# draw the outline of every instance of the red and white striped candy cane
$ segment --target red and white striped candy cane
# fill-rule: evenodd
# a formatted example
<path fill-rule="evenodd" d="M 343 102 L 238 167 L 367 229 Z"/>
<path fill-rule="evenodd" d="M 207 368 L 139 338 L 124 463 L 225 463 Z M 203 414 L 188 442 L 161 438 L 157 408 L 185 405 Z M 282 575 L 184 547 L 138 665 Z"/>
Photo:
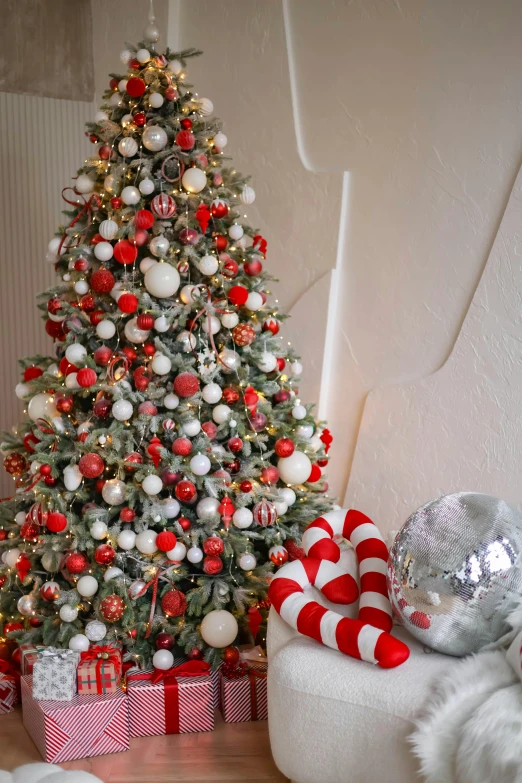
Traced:
<path fill-rule="evenodd" d="M 387 668 L 398 666 L 409 657 L 409 648 L 388 633 L 392 626 L 392 614 L 386 586 L 386 571 L 388 551 L 380 532 L 371 520 L 360 512 L 353 510 L 338 510 L 320 517 L 309 525 L 303 536 L 303 546 L 309 557 L 284 565 L 274 576 L 269 587 L 269 597 L 275 609 L 285 621 L 299 632 L 353 657 Z M 358 589 L 355 580 L 335 565 L 340 555 L 340 549 L 333 540 L 334 536 L 342 536 L 350 541 L 355 550 L 359 563 L 361 587 L 358 620 L 347 618 L 327 609 L 304 593 L 313 584 L 333 603 L 349 604 L 357 599 Z"/>

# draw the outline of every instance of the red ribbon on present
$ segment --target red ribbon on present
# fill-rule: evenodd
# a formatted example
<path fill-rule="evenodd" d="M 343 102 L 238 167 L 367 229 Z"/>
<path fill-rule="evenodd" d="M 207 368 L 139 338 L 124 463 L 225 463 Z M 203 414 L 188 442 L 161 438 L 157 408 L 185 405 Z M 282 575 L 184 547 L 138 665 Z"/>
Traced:
<path fill-rule="evenodd" d="M 179 687 L 178 678 L 206 676 L 210 673 L 210 664 L 204 661 L 191 660 L 167 670 L 156 669 L 152 672 L 144 672 L 128 676 L 128 682 L 139 681 L 149 681 L 153 684 L 163 683 L 164 693 L 164 706 L 165 728 L 166 734 L 180 734 L 179 705 Z"/>
<path fill-rule="evenodd" d="M 253 722 L 258 720 L 256 680 L 263 679 L 267 680 L 267 673 L 246 661 L 241 661 L 234 665 L 223 665 L 223 676 L 230 680 L 241 679 L 247 676 L 249 677 L 251 710 L 251 718 Z"/>
<path fill-rule="evenodd" d="M 96 683 L 98 692 L 102 694 L 103 690 L 102 669 L 104 664 L 113 663 L 117 676 L 121 675 L 122 662 L 120 650 L 115 648 L 110 645 L 104 646 L 96 645 L 81 653 L 80 658 L 80 664 L 86 662 L 97 661 L 96 668 Z"/>

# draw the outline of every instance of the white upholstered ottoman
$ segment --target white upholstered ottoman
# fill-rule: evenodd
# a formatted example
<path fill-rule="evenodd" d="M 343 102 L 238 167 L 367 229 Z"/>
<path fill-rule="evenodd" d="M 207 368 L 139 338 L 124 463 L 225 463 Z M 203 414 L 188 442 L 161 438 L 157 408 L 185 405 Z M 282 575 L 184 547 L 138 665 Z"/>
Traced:
<path fill-rule="evenodd" d="M 295 783 L 418 783 L 416 762 L 409 749 L 407 738 L 412 731 L 414 716 L 425 703 L 432 680 L 458 663 L 458 659 L 428 652 L 401 627 L 394 628 L 394 634 L 409 645 L 411 653 L 407 662 L 398 668 L 386 670 L 353 659 L 296 634 L 272 609 L 269 616 L 268 639 L 269 672 L 268 678 L 269 729 L 272 752 L 277 767 Z"/>

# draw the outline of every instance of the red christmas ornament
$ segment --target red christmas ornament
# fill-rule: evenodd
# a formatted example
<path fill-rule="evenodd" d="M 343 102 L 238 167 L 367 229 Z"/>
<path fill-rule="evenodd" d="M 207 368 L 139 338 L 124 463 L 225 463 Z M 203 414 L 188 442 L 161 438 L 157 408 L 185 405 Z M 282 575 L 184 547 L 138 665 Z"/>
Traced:
<path fill-rule="evenodd" d="M 7 539 L 8 534 L 6 530 L 4 529 L 0 529 L 0 541 L 3 541 Z"/>
<path fill-rule="evenodd" d="M 237 262 L 229 256 L 225 255 L 225 257 L 223 260 L 223 253 L 221 257 L 222 261 L 222 266 L 221 271 L 227 278 L 231 279 L 237 276 L 239 270 L 239 266 Z"/>
<path fill-rule="evenodd" d="M 83 388 L 88 388 L 95 384 L 97 380 L 96 372 L 92 369 L 87 367 L 88 368 L 83 368 L 78 371 L 76 378 L 78 385 Z"/>
<path fill-rule="evenodd" d="M 30 366 L 25 369 L 23 377 L 26 382 L 30 382 L 30 381 L 39 377 L 43 374 L 43 370 L 41 368 L 34 366 Z"/>
<path fill-rule="evenodd" d="M 238 391 L 231 387 L 225 387 L 222 394 L 223 400 L 229 405 L 236 403 L 239 399 L 240 396 Z"/>
<path fill-rule="evenodd" d="M 47 308 L 48 312 L 52 315 L 58 315 L 62 307 L 62 303 L 61 300 L 55 297 L 48 301 Z"/>
<path fill-rule="evenodd" d="M 142 348 L 145 355 L 149 358 L 151 358 L 156 352 L 156 348 L 153 343 L 148 342 L 143 344 Z"/>
<path fill-rule="evenodd" d="M 266 485 L 276 484 L 279 479 L 279 472 L 276 467 L 272 466 L 267 467 L 262 469 L 260 476 L 260 482 Z"/>
<path fill-rule="evenodd" d="M 232 453 L 236 453 L 240 452 L 243 446 L 243 442 L 240 437 L 235 436 L 230 438 L 228 442 L 228 448 Z"/>
<path fill-rule="evenodd" d="M 102 474 L 105 467 L 105 464 L 102 458 L 96 453 L 93 452 L 83 455 L 78 464 L 80 472 L 84 477 L 92 479 L 92 478 L 96 478 Z"/>
<path fill-rule="evenodd" d="M 208 555 L 203 558 L 203 570 L 205 574 L 212 575 L 216 575 L 223 570 L 223 562 L 219 556 Z"/>
<path fill-rule="evenodd" d="M 3 629 L 5 634 L 13 633 L 17 631 L 23 630 L 23 626 L 21 623 L 17 622 L 8 622 L 4 624 L 4 629 Z"/>
<path fill-rule="evenodd" d="M 165 649 L 169 650 L 173 648 L 175 641 L 174 637 L 170 634 L 164 631 L 158 634 L 155 639 L 155 643 L 156 649 Z"/>
<path fill-rule="evenodd" d="M 74 267 L 76 271 L 86 272 L 89 267 L 89 263 L 86 259 L 80 258 L 74 262 Z"/>
<path fill-rule="evenodd" d="M 205 234 L 207 230 L 211 215 L 210 216 L 210 211 L 205 203 L 201 203 L 198 207 L 197 211 L 195 216 L 198 223 L 203 234 Z"/>
<path fill-rule="evenodd" d="M 169 591 L 161 598 L 161 607 L 165 615 L 169 617 L 176 617 L 184 614 L 187 606 L 187 602 L 185 594 L 179 590 L 174 589 Z"/>
<path fill-rule="evenodd" d="M 125 523 L 130 523 L 134 520 L 136 515 L 134 511 L 128 507 L 123 507 L 120 512 L 120 519 Z"/>
<path fill-rule="evenodd" d="M 317 465 L 322 468 L 327 466 L 328 464 L 328 459 L 320 459 L 318 460 L 317 461 Z"/>
<path fill-rule="evenodd" d="M 182 130 L 177 133 L 175 140 L 176 144 L 184 151 L 189 151 L 194 147 L 195 143 L 195 137 L 191 130 Z"/>
<path fill-rule="evenodd" d="M 177 539 L 174 533 L 170 531 L 163 531 L 158 534 L 156 541 L 156 545 L 159 551 L 167 552 L 173 549 L 176 544 Z"/>
<path fill-rule="evenodd" d="M 32 522 L 25 522 L 20 529 L 20 535 L 24 540 L 35 539 L 39 534 L 39 526 Z"/>
<path fill-rule="evenodd" d="M 193 127 L 193 123 L 191 119 L 187 118 L 183 118 L 180 122 L 180 124 L 181 128 L 185 130 L 189 130 Z"/>
<path fill-rule="evenodd" d="M 65 339 L 65 334 L 61 323 L 53 321 L 49 319 L 45 324 L 45 329 L 48 335 L 57 340 L 62 341 Z"/>
<path fill-rule="evenodd" d="M 125 239 L 122 239 L 118 241 L 114 247 L 114 256 L 115 260 L 124 265 L 132 264 L 136 260 L 138 253 L 137 247 L 132 243 Z"/>
<path fill-rule="evenodd" d="M 142 330 L 147 331 L 151 330 L 154 325 L 154 317 L 147 313 L 141 313 L 137 318 L 137 327 Z"/>
<path fill-rule="evenodd" d="M 51 487 L 55 486 L 57 483 L 57 479 L 51 476 L 46 476 L 44 480 L 45 485 Z"/>
<path fill-rule="evenodd" d="M 40 626 L 43 625 L 43 621 L 40 618 L 36 617 L 30 617 L 28 620 L 30 626 L 35 628 Z M 16 652 L 20 652 L 20 648 L 18 648 Z"/>
<path fill-rule="evenodd" d="M 131 364 L 135 361 L 137 357 L 137 353 L 135 349 L 130 346 L 125 346 L 122 350 L 122 351 L 125 355 Z"/>
<path fill-rule="evenodd" d="M 287 562 L 289 558 L 289 554 L 286 548 L 280 545 L 270 547 L 269 552 L 269 557 L 272 563 L 277 566 L 280 566 Z"/>
<path fill-rule="evenodd" d="M 53 602 L 59 598 L 61 593 L 59 585 L 53 581 L 48 581 L 43 584 L 40 589 L 40 594 L 43 599 L 48 602 Z"/>
<path fill-rule="evenodd" d="M 142 67 L 140 61 L 135 58 L 134 58 L 130 60 L 129 65 L 130 69 L 139 71 Z"/>
<path fill-rule="evenodd" d="M 109 622 L 118 622 L 122 617 L 125 610 L 125 604 L 122 598 L 116 594 L 112 594 L 102 600 L 100 606 L 100 614 L 102 618 Z"/>
<path fill-rule="evenodd" d="M 280 327 L 278 321 L 273 318 L 269 318 L 264 321 L 262 328 L 264 332 L 270 331 L 274 335 L 278 334 Z"/>
<path fill-rule="evenodd" d="M 137 452 L 132 452 L 125 456 L 124 463 L 124 467 L 127 472 L 131 472 L 134 470 L 136 470 L 139 465 L 143 464 L 143 459 L 142 455 Z"/>
<path fill-rule="evenodd" d="M 243 323 L 235 326 L 232 331 L 232 337 L 236 345 L 243 347 L 252 344 L 256 338 L 256 333 L 253 327 L 247 323 Z"/>
<path fill-rule="evenodd" d="M 34 435 L 32 431 L 24 436 L 23 441 L 25 449 L 30 453 L 34 453 L 35 451 L 34 446 L 40 442 Z"/>
<path fill-rule="evenodd" d="M 184 372 L 176 376 L 173 385 L 174 392 L 180 397 L 187 398 L 192 396 L 199 391 L 200 385 L 199 379 L 193 374 L 189 372 Z"/>
<path fill-rule="evenodd" d="M 254 258 L 249 261 L 245 262 L 243 266 L 244 272 L 249 276 L 255 277 L 261 274 L 263 267 L 262 263 L 258 259 Z"/>
<path fill-rule="evenodd" d="M 203 544 L 203 549 L 206 555 L 211 555 L 216 556 L 221 555 L 224 551 L 224 543 L 222 539 L 218 536 L 214 535 L 206 539 Z"/>
<path fill-rule="evenodd" d="M 67 517 L 63 514 L 59 512 L 51 512 L 47 518 L 46 525 L 48 530 L 53 533 L 58 533 L 62 532 L 66 529 L 67 525 Z"/>
<path fill-rule="evenodd" d="M 127 93 L 132 97 L 141 97 L 145 93 L 146 87 L 145 81 L 139 77 L 131 77 L 127 82 L 126 89 Z M 141 66 L 137 60 L 138 64 L 137 68 L 140 68 Z"/>
<path fill-rule="evenodd" d="M 260 235 L 255 235 L 253 238 L 253 248 L 257 250 L 266 258 L 267 246 L 267 241 Z"/>
<path fill-rule="evenodd" d="M 320 440 L 325 444 L 325 452 L 327 455 L 333 442 L 333 437 L 330 431 L 326 427 L 320 436 Z"/>
<path fill-rule="evenodd" d="M 248 290 L 244 287 L 240 285 L 236 285 L 231 288 L 228 293 L 228 299 L 233 305 L 240 306 L 244 305 L 246 303 L 248 296 Z"/>
<path fill-rule="evenodd" d="M 240 490 L 244 493 L 250 493 L 252 490 L 252 482 L 246 480 L 240 483 Z"/>
<path fill-rule="evenodd" d="M 118 308 L 124 313 L 129 314 L 133 313 L 137 310 L 138 306 L 138 299 L 134 294 L 130 293 L 123 293 L 118 300 Z"/>
<path fill-rule="evenodd" d="M 321 478 L 322 474 L 320 467 L 316 464 L 313 464 L 312 467 L 310 475 L 307 480 L 307 483 L 315 483 Z"/>
<path fill-rule="evenodd" d="M 147 452 L 151 458 L 155 467 L 158 468 L 160 461 L 161 461 L 160 450 L 162 446 L 160 439 L 155 435 L 151 440 L 147 448 Z"/>
<path fill-rule="evenodd" d="M 133 124 L 137 127 L 143 127 L 146 123 L 146 117 L 145 113 L 141 112 L 137 112 L 133 117 Z"/>
<path fill-rule="evenodd" d="M 224 467 L 232 474 L 234 474 L 238 473 L 241 467 L 240 461 L 236 457 L 236 459 L 230 462 L 228 462 L 224 463 Z"/>
<path fill-rule="evenodd" d="M 153 198 L 150 204 L 152 212 L 161 220 L 166 220 L 172 217 L 176 212 L 176 203 L 172 197 L 164 193 L 160 193 Z"/>
<path fill-rule="evenodd" d="M 109 85 L 112 90 L 117 91 L 118 89 L 119 82 L 118 78 L 112 77 L 109 83 Z"/>
<path fill-rule="evenodd" d="M 134 232 L 130 234 L 131 238 L 136 246 L 140 247 L 148 243 L 149 239 L 149 235 L 148 232 L 142 229 L 135 229 Z"/>
<path fill-rule="evenodd" d="M 62 374 L 66 376 L 74 372 L 77 372 L 79 368 L 74 365 L 69 363 L 67 359 L 64 356 L 60 361 L 59 365 L 59 369 Z"/>
<path fill-rule="evenodd" d="M 177 519 L 178 523 L 181 527 L 184 532 L 186 532 L 190 529 L 191 525 L 191 521 L 186 517 L 182 516 Z"/>
<path fill-rule="evenodd" d="M 68 395 L 61 395 L 57 396 L 55 402 L 57 410 L 61 413 L 68 413 L 73 409 L 74 400 L 72 396 Z"/>
<path fill-rule="evenodd" d="M 255 413 L 259 399 L 259 396 L 251 386 L 250 386 L 245 389 L 243 396 L 243 399 L 246 406 L 250 413 Z"/>
<path fill-rule="evenodd" d="M 116 555 L 116 553 L 112 546 L 108 544 L 101 544 L 95 549 L 94 557 L 97 563 L 101 565 L 110 565 L 113 561 Z"/>
<path fill-rule="evenodd" d="M 93 357 L 96 363 L 101 366 L 107 366 L 112 358 L 113 352 L 108 346 L 102 345 L 97 348 L 94 352 Z"/>
<path fill-rule="evenodd" d="M 212 201 L 210 210 L 213 218 L 216 219 L 221 219 L 227 216 L 229 208 L 226 202 L 222 199 L 217 198 Z"/>
<path fill-rule="evenodd" d="M 240 654 L 238 648 L 234 646 L 229 646 L 223 650 L 222 658 L 225 663 L 231 666 L 235 666 L 239 662 L 240 658 Z"/>
<path fill-rule="evenodd" d="M 98 149 L 98 154 L 100 159 L 103 160 L 108 160 L 111 156 L 111 149 L 109 145 L 107 144 L 102 144 Z"/>
<path fill-rule="evenodd" d="M 301 560 L 305 558 L 306 554 L 304 550 L 296 544 L 296 542 L 291 539 L 287 539 L 285 542 L 285 546 L 288 552 L 289 558 L 290 561 Z"/>
<path fill-rule="evenodd" d="M 273 524 L 277 521 L 277 513 L 274 504 L 264 498 L 253 507 L 253 516 L 256 523 L 264 527 L 267 527 Z"/>
<path fill-rule="evenodd" d="M 150 210 L 146 209 L 141 209 L 135 213 L 134 223 L 137 229 L 141 229 L 148 230 L 153 226 L 154 222 L 154 216 Z"/>
<path fill-rule="evenodd" d="M 90 312 L 94 310 L 96 306 L 96 302 L 91 294 L 87 294 L 81 298 L 80 303 L 80 309 L 85 312 Z"/>
<path fill-rule="evenodd" d="M 104 311 L 99 310 L 95 310 L 89 316 L 91 324 L 95 326 L 102 320 L 103 320 L 106 314 Z"/>
<path fill-rule="evenodd" d="M 149 401 L 143 401 L 138 407 L 138 413 L 147 415 L 151 416 L 155 416 L 158 411 L 156 406 L 153 402 Z"/>
<path fill-rule="evenodd" d="M 208 421 L 201 424 L 202 429 L 210 440 L 212 440 L 216 437 L 218 429 L 217 425 L 213 421 Z"/>
<path fill-rule="evenodd" d="M 93 410 L 94 414 L 99 418 L 103 419 L 107 419 L 109 417 L 112 406 L 111 400 L 105 398 L 101 398 L 94 403 Z"/>
<path fill-rule="evenodd" d="M 19 476 L 26 470 L 28 465 L 25 457 L 21 454 L 15 452 L 8 455 L 4 460 L 3 464 L 6 472 L 13 476 Z"/>
<path fill-rule="evenodd" d="M 277 360 L 277 368 L 280 373 L 285 369 L 286 363 L 285 359 L 282 357 L 278 357 Z"/>
<path fill-rule="evenodd" d="M 276 441 L 274 448 L 275 452 L 277 456 L 283 458 L 288 457 L 293 453 L 295 449 L 295 445 L 293 441 L 289 438 L 281 438 Z"/>
<path fill-rule="evenodd" d="M 213 235 L 213 242 L 216 249 L 219 253 L 225 251 L 228 245 L 228 240 L 226 236 L 218 233 Z"/>
<path fill-rule="evenodd" d="M 164 96 L 166 100 L 171 101 L 175 101 L 178 96 L 178 92 L 176 88 L 172 87 L 168 87 L 164 92 Z"/>
<path fill-rule="evenodd" d="M 275 403 L 280 403 L 288 401 L 290 399 L 291 395 L 289 391 L 285 389 L 282 389 L 275 394 L 274 394 L 273 398 Z"/>
<path fill-rule="evenodd" d="M 44 464 L 40 466 L 39 471 L 42 476 L 47 476 L 51 474 L 52 472 L 52 466 L 48 464 Z"/>
<path fill-rule="evenodd" d="M 82 553 L 76 552 L 68 555 L 65 561 L 65 566 L 69 573 L 74 574 L 79 574 L 86 570 L 88 566 L 88 558 Z"/>
<path fill-rule="evenodd" d="M 110 201 L 112 208 L 116 210 L 120 208 L 121 208 L 122 204 L 123 203 L 121 198 L 117 197 L 113 197 Z"/>
<path fill-rule="evenodd" d="M 175 494 L 178 499 L 184 502 L 188 502 L 194 499 L 197 491 L 195 485 L 191 481 L 187 480 L 182 480 L 176 485 L 175 490 Z"/>
<path fill-rule="evenodd" d="M 96 480 L 94 485 L 95 489 L 96 492 L 101 493 L 106 482 L 106 480 L 102 478 L 100 478 Z"/>
<path fill-rule="evenodd" d="M 148 387 L 150 383 L 149 379 L 145 375 L 141 374 L 142 375 L 135 376 L 134 380 L 136 391 L 145 391 Z"/>
<path fill-rule="evenodd" d="M 109 293 L 115 285 L 115 279 L 112 273 L 108 270 L 102 268 L 92 273 L 90 280 L 90 287 L 97 293 Z"/>
<path fill-rule="evenodd" d="M 189 439 L 184 437 L 180 437 L 175 440 L 172 444 L 172 452 L 179 456 L 187 456 L 191 453 L 192 449 L 192 444 Z"/>
<path fill-rule="evenodd" d="M 231 517 L 235 510 L 235 506 L 231 499 L 227 496 L 224 496 L 218 508 L 219 514 L 224 517 Z"/>

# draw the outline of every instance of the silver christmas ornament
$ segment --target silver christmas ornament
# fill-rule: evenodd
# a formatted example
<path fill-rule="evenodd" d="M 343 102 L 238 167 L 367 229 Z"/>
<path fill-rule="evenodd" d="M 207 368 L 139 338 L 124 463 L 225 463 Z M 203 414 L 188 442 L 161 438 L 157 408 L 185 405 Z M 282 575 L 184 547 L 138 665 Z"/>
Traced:
<path fill-rule="evenodd" d="M 445 654 L 461 656 L 476 652 L 486 645 L 497 640 L 510 629 L 506 621 L 508 613 L 522 596 L 522 514 L 501 500 L 483 494 L 462 492 L 442 497 L 425 505 L 412 514 L 396 537 L 388 560 L 388 589 L 394 610 L 411 634 L 431 648 Z"/>
<path fill-rule="evenodd" d="M 36 598 L 31 594 L 27 594 L 29 595 L 24 595 L 18 600 L 17 605 L 18 610 L 21 615 L 26 616 L 30 616 L 35 612 L 36 608 Z"/>
<path fill-rule="evenodd" d="M 96 620 L 92 620 L 87 623 L 84 633 L 91 642 L 96 642 L 100 641 L 105 638 L 107 632 L 107 628 L 103 622 Z"/>
<path fill-rule="evenodd" d="M 102 496 L 106 503 L 110 505 L 119 505 L 124 502 L 126 493 L 124 482 L 118 479 L 111 479 L 106 481 L 102 490 Z"/>

